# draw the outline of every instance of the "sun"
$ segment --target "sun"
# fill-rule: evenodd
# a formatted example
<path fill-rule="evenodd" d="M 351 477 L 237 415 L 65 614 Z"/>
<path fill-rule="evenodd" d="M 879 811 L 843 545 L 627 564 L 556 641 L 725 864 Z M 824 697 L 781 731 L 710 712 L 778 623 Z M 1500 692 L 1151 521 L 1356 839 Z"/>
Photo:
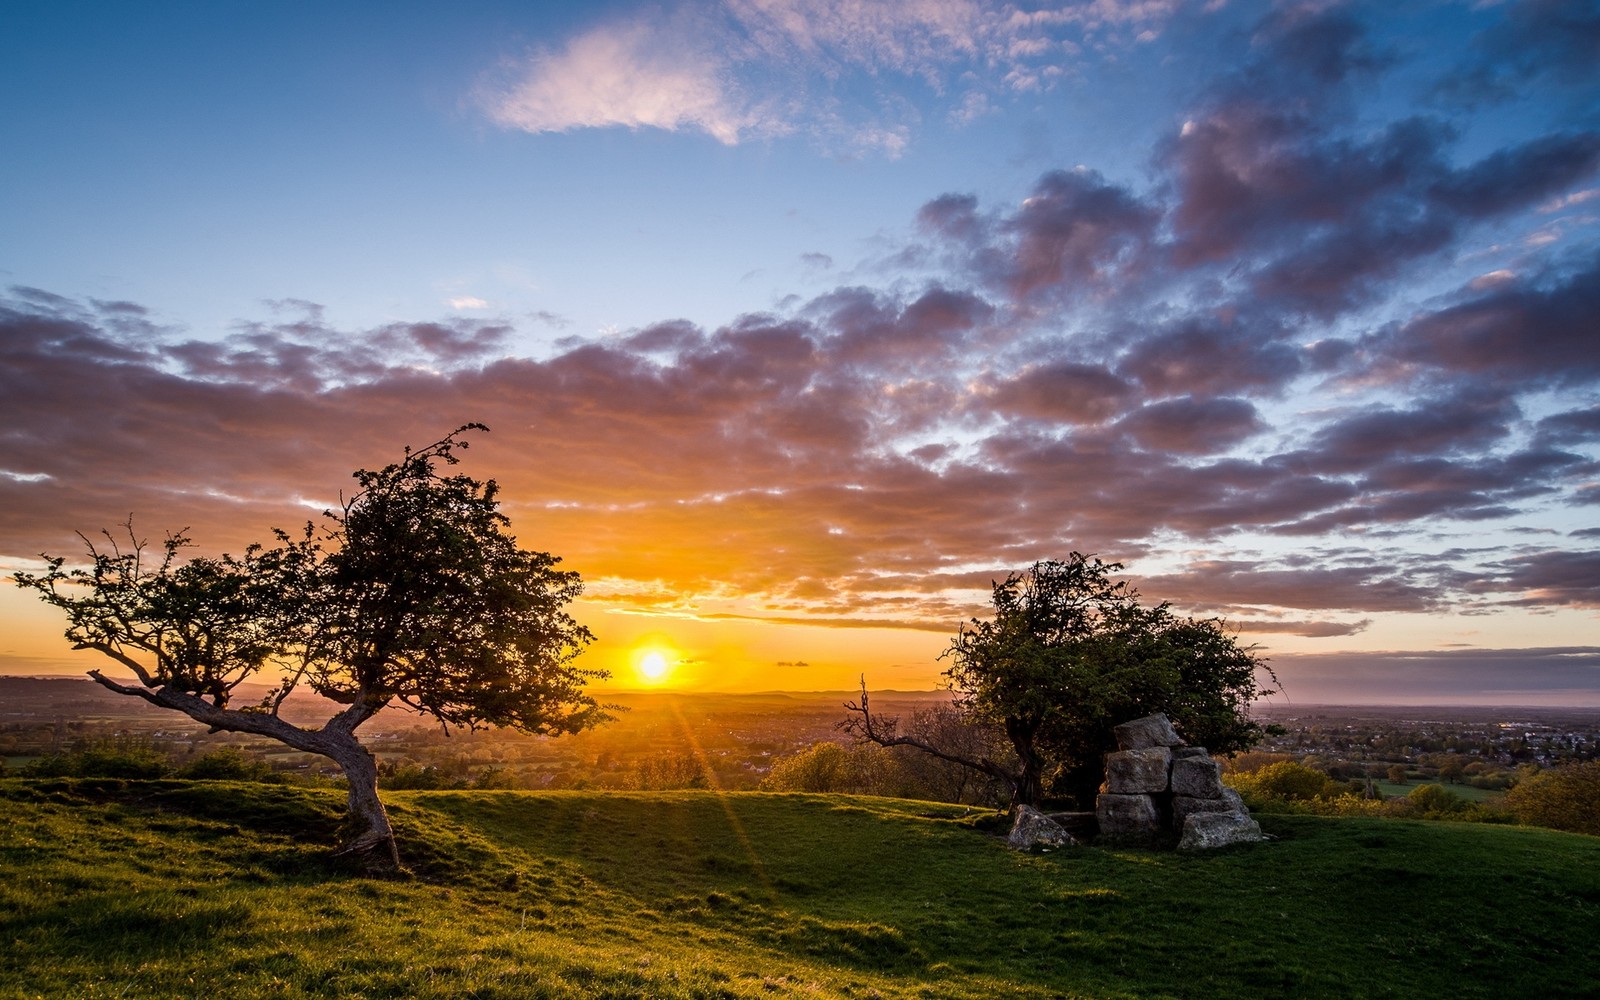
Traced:
<path fill-rule="evenodd" d="M 670 665 L 664 655 L 656 650 L 647 653 L 640 659 L 637 669 L 642 678 L 650 682 L 660 682 L 665 678 L 670 669 Z"/>

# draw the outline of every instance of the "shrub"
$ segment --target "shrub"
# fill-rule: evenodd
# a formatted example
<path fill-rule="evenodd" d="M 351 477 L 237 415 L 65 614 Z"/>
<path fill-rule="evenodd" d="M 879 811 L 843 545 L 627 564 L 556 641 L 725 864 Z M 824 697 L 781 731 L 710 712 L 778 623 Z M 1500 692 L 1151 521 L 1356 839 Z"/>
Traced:
<path fill-rule="evenodd" d="M 1307 801 L 1322 798 L 1333 798 L 1348 791 L 1342 783 L 1335 782 L 1322 772 L 1293 761 L 1282 761 L 1264 766 L 1252 773 L 1229 775 L 1228 782 L 1248 800 L 1263 802 L 1270 800 L 1295 801 Z"/>
<path fill-rule="evenodd" d="M 1464 811 L 1469 805 L 1468 801 L 1439 784 L 1425 784 L 1413 789 L 1404 800 L 1408 812 L 1420 818 L 1437 818 Z"/>
<path fill-rule="evenodd" d="M 458 789 L 467 786 L 464 780 L 446 774 L 437 766 L 401 765 L 385 771 L 382 778 L 383 783 L 387 788 L 397 790 L 431 790 Z"/>
<path fill-rule="evenodd" d="M 1506 806 L 1520 823 L 1579 833 L 1600 836 L 1600 761 L 1591 761 L 1542 771 L 1522 780 L 1507 792 Z"/>
<path fill-rule="evenodd" d="M 284 778 L 267 763 L 253 757 L 234 747 L 226 747 L 200 755 L 176 770 L 175 777 L 196 780 L 231 780 L 267 783 L 284 783 Z"/>
<path fill-rule="evenodd" d="M 80 743 L 67 752 L 49 755 L 32 762 L 22 770 L 25 775 L 45 777 L 85 777 L 154 779 L 167 776 L 172 771 L 168 757 L 145 742 L 124 737 L 115 739 Z"/>
<path fill-rule="evenodd" d="M 930 798 L 934 797 L 905 766 L 902 756 L 889 749 L 874 745 L 845 746 L 829 742 L 820 742 L 794 754 L 778 759 L 760 785 L 761 790 L 859 794 L 913 798 Z"/>

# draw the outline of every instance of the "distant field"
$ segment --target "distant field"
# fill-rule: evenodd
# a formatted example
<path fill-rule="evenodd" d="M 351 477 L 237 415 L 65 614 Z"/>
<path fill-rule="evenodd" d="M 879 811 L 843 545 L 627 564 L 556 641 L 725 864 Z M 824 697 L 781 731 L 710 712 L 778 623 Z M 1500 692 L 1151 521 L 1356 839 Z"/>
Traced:
<path fill-rule="evenodd" d="M 445 997 L 892 998 L 1589 997 L 1600 995 L 1600 838 L 1482 825 L 1279 816 L 1261 818 L 1277 841 L 1198 856 L 1089 848 L 1034 855 L 1009 852 L 962 808 L 901 800 L 751 793 L 417 792 L 391 796 L 411 878 L 382 882 L 342 871 L 321 847 L 337 828 L 339 795 L 311 789 L 218 783 L 0 780 L 0 997 Z"/>
<path fill-rule="evenodd" d="M 1500 799 L 1505 796 L 1505 791 L 1482 789 L 1464 784 L 1451 784 L 1426 780 L 1416 780 L 1403 785 L 1384 781 L 1374 782 L 1384 797 L 1404 797 L 1419 787 L 1426 784 L 1440 784 L 1454 795 L 1470 801 L 1481 802 Z"/>

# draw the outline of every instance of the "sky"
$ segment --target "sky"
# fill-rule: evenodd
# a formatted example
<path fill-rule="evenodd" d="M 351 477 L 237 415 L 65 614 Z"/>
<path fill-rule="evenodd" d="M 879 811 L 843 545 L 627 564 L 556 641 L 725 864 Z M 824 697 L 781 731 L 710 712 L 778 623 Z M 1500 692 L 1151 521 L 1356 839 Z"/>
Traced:
<path fill-rule="evenodd" d="M 1076 551 L 1119 562 L 1147 601 L 1226 620 L 1278 673 L 1278 703 L 1600 704 L 1600 13 L 1591 2 L 1278 3 L 1160 0 L 1009 4 L 962 0 L 692 0 L 662 3 L 12 3 L 0 15 L 0 569 L 28 571 L 129 520 L 143 539 L 185 530 L 200 552 L 237 551 L 336 504 L 356 468 L 376 468 L 469 422 L 482 422 L 462 468 L 497 483 L 521 544 L 558 555 L 587 582 L 575 612 L 599 637 L 582 662 L 612 672 L 611 687 L 726 691 L 936 688 L 950 639 L 1008 573 Z M 12 586 L 0 590 L 0 673 L 71 674 L 99 664 L 63 643 L 59 614 Z"/>

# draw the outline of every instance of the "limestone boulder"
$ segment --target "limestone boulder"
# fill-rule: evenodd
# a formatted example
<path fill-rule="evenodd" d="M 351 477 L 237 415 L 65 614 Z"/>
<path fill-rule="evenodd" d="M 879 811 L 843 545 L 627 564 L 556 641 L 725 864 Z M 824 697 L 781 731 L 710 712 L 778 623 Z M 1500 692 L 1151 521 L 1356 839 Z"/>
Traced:
<path fill-rule="evenodd" d="M 1167 717 L 1160 712 L 1146 717 L 1115 726 L 1114 733 L 1119 750 L 1128 751 L 1162 747 L 1169 748 L 1183 746 L 1184 742 L 1176 733 Z"/>
<path fill-rule="evenodd" d="M 1230 811 L 1226 812 L 1199 812 L 1188 815 L 1183 824 L 1182 835 L 1178 845 L 1178 850 L 1205 850 L 1241 843 L 1257 842 L 1264 839 L 1258 823 L 1246 814 Z"/>
<path fill-rule="evenodd" d="M 1244 812 L 1243 808 L 1226 798 L 1200 798 L 1182 795 L 1174 795 L 1172 802 L 1173 822 L 1174 828 L 1181 831 L 1188 816 L 1195 813 L 1210 812 Z"/>
<path fill-rule="evenodd" d="M 1105 791 L 1114 794 L 1144 794 L 1164 792 L 1169 788 L 1171 760 L 1171 751 L 1165 746 L 1142 749 L 1118 751 L 1105 755 Z"/>
<path fill-rule="evenodd" d="M 1171 772 L 1171 789 L 1174 795 L 1205 799 L 1222 799 L 1224 785 L 1221 780 L 1221 765 L 1210 757 L 1188 756 L 1173 761 Z"/>
<path fill-rule="evenodd" d="M 1145 842 L 1153 839 L 1159 834 L 1161 826 L 1158 807 L 1150 795 L 1134 794 L 1100 793 L 1096 799 L 1096 817 L 1101 838 L 1117 842 Z"/>
<path fill-rule="evenodd" d="M 1050 819 L 1054 821 L 1080 842 L 1092 840 L 1098 833 L 1098 824 L 1095 811 L 1069 811 L 1067 812 L 1053 812 L 1044 814 Z"/>
<path fill-rule="evenodd" d="M 1075 846 L 1078 842 L 1065 828 L 1032 806 L 1022 805 L 1016 811 L 1013 826 L 1007 841 L 1010 847 L 1021 850 Z"/>
<path fill-rule="evenodd" d="M 1195 757 L 1209 757 L 1210 753 L 1205 747 L 1197 746 L 1186 746 L 1174 748 L 1172 752 L 1174 760 Z"/>

